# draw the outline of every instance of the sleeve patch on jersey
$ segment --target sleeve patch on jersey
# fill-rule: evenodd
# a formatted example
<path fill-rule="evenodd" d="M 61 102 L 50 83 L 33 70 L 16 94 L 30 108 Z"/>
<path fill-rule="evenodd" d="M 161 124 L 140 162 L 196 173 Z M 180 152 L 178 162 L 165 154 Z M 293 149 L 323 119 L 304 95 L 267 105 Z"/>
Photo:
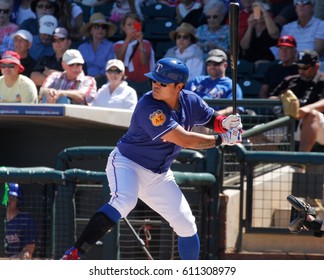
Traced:
<path fill-rule="evenodd" d="M 161 110 L 156 110 L 158 111 L 153 112 L 149 117 L 154 127 L 160 126 L 164 124 L 166 120 L 166 116 L 165 115 Z"/>

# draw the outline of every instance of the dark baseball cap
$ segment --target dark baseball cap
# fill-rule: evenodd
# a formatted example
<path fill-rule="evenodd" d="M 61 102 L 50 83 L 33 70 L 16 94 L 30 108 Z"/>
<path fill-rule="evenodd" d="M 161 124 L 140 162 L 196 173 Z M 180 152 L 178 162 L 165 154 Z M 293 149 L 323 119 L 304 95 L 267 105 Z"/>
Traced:
<path fill-rule="evenodd" d="M 298 52 L 297 61 L 296 63 L 298 64 L 309 65 L 314 65 L 320 61 L 319 58 L 319 56 L 317 52 L 313 50 L 305 50 Z"/>

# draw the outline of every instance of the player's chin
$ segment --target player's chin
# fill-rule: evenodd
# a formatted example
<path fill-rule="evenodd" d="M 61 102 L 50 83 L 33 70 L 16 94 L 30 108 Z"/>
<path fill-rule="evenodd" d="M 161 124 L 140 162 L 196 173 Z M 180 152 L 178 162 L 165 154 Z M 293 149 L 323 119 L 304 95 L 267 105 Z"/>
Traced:
<path fill-rule="evenodd" d="M 153 98 L 158 99 L 156 100 L 161 100 L 162 98 L 161 99 L 161 95 L 157 90 L 153 90 L 152 95 L 153 93 Z"/>

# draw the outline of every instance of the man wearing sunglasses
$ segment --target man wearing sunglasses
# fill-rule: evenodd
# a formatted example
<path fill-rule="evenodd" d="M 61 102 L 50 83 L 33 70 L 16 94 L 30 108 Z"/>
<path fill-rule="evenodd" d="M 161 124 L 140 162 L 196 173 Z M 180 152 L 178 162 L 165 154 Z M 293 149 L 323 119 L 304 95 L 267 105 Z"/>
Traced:
<path fill-rule="evenodd" d="M 48 76 L 54 71 L 58 71 L 63 72 L 64 70 L 62 66 L 62 57 L 65 51 L 70 48 L 72 42 L 66 29 L 62 27 L 57 27 L 54 31 L 52 39 L 52 46 L 55 54 L 51 55 L 46 55 L 39 59 L 36 64 L 32 71 L 31 75 L 31 79 L 35 82 L 36 86 L 40 87 Z"/>
<path fill-rule="evenodd" d="M 24 70 L 24 68 L 20 61 L 20 57 L 19 54 L 13 51 L 6 51 L 2 56 L 0 63 L 0 68 L 2 75 L 0 78 L 0 103 L 37 103 L 37 89 L 33 81 L 26 76 L 21 74 Z"/>
<path fill-rule="evenodd" d="M 86 105 L 92 101 L 97 89 L 96 80 L 91 76 L 86 76 L 83 71 L 84 60 L 80 52 L 75 49 L 70 49 L 65 51 L 62 58 L 62 66 L 64 70 L 63 72 L 52 72 L 45 80 L 39 92 L 39 100 L 43 103 L 54 103 L 75 104 Z"/>
<path fill-rule="evenodd" d="M 181 259 L 199 259 L 200 245 L 195 218 L 186 199 L 177 184 L 170 168 L 172 163 L 183 148 L 200 149 L 206 149 L 222 145 L 234 145 L 241 142 L 240 132 L 242 125 L 239 114 L 226 117 L 218 114 L 202 100 L 199 96 L 192 92 L 184 89 L 189 73 L 188 67 L 182 62 L 174 58 L 162 58 L 157 62 L 153 71 L 145 74 L 152 83 L 152 91 L 147 92 L 138 102 L 133 114 L 129 129 L 118 142 L 116 147 L 109 156 L 106 171 L 112 196 L 110 202 L 102 206 L 91 218 L 88 224 L 74 246 L 65 253 L 62 259 L 67 260 L 79 259 L 93 244 L 105 235 L 122 217 L 126 217 L 135 206 L 139 198 L 150 207 L 168 221 L 170 225 L 178 235 L 178 248 Z M 208 135 L 192 132 L 192 128 L 197 125 L 206 126 L 215 130 L 218 135 Z"/>
<path fill-rule="evenodd" d="M 300 142 L 299 151 L 308 152 L 312 150 L 316 142 L 317 142 L 324 146 L 324 118 L 323 113 L 324 111 L 322 99 L 324 98 L 324 73 L 320 72 L 320 62 L 318 53 L 313 50 L 306 50 L 298 52 L 297 63 L 299 74 L 286 77 L 270 94 L 270 98 L 274 99 L 278 99 L 282 93 L 289 89 L 294 93 L 299 100 L 300 104 L 297 119 L 299 121 L 295 135 L 295 140 Z"/>
<path fill-rule="evenodd" d="M 281 31 L 281 35 L 289 35 L 293 36 L 296 40 L 297 44 L 297 50 L 300 51 L 307 49 L 313 49 L 318 53 L 320 57 L 324 57 L 324 21 L 314 17 L 314 10 L 315 0 L 294 0 L 294 3 L 297 16 L 297 20 L 284 25 Z"/>

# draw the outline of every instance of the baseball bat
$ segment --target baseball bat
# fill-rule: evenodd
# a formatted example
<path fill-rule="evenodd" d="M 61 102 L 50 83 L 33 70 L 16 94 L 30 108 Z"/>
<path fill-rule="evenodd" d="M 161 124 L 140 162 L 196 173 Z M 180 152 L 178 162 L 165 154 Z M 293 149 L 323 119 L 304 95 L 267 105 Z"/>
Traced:
<path fill-rule="evenodd" d="M 233 114 L 236 114 L 236 104 L 237 74 L 238 61 L 239 35 L 239 3 L 233 2 L 232 1 L 229 5 L 229 12 L 230 34 L 230 60 L 231 64 L 232 82 L 232 86 L 233 106 Z"/>

